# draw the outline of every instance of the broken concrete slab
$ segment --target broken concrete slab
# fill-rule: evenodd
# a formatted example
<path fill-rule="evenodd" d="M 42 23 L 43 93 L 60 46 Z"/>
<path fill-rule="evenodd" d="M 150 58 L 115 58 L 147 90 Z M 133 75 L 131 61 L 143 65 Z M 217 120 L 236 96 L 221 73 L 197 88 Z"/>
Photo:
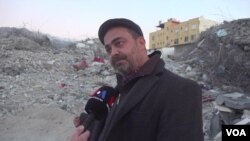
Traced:
<path fill-rule="evenodd" d="M 244 94 L 236 92 L 228 94 L 226 94 L 217 96 L 216 100 L 215 100 L 217 104 L 227 106 L 225 107 L 230 107 L 230 108 L 243 110 L 244 109 L 250 109 L 250 97 L 249 97 Z"/>
<path fill-rule="evenodd" d="M 213 102 L 214 105 L 216 109 L 218 109 L 220 111 L 232 113 L 234 111 L 232 109 L 225 106 L 219 105 L 215 102 Z"/>
<path fill-rule="evenodd" d="M 218 111 L 213 111 L 213 115 L 211 119 L 210 125 L 209 129 L 210 127 L 209 132 L 209 139 L 211 139 L 215 138 L 215 137 L 218 133 L 219 132 L 221 131 L 221 125 L 220 127 L 221 123 L 220 124 L 221 120 L 220 122 L 220 116 Z"/>
<path fill-rule="evenodd" d="M 245 118 L 235 124 L 236 125 L 250 125 L 250 117 L 246 118 Z"/>

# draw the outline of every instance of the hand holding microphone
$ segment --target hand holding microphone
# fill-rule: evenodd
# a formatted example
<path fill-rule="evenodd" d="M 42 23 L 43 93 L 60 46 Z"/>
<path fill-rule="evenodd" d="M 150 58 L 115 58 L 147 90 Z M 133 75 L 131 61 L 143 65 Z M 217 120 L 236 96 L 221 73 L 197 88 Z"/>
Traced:
<path fill-rule="evenodd" d="M 83 133 L 84 127 L 82 126 L 78 126 L 80 127 L 75 128 L 75 130 L 73 134 L 72 134 L 70 138 L 68 138 L 68 141 L 88 141 L 88 140 L 90 136 L 90 132 L 88 131 L 87 131 Z"/>
<path fill-rule="evenodd" d="M 81 117 L 76 117 L 74 120 L 74 124 L 77 128 L 75 130 L 74 134 L 70 137 L 69 141 L 87 141 L 90 136 L 90 132 L 85 130 L 88 130 L 91 126 L 94 120 L 100 120 L 105 119 L 116 98 L 118 94 L 118 93 L 114 88 L 107 86 L 103 86 L 93 93 L 93 94 L 88 101 L 85 107 L 85 111 L 88 113 L 83 113 L 79 116 Z"/>
<path fill-rule="evenodd" d="M 81 114 L 79 119 L 78 120 L 80 121 L 80 125 L 84 125 L 84 131 L 88 130 L 92 124 L 93 121 L 96 120 L 100 120 L 105 119 L 116 98 L 118 94 L 118 93 L 114 88 L 107 86 L 103 86 L 93 93 L 93 94 L 88 101 L 85 107 L 85 110 L 88 114 L 86 118 L 86 114 L 83 113 Z"/>

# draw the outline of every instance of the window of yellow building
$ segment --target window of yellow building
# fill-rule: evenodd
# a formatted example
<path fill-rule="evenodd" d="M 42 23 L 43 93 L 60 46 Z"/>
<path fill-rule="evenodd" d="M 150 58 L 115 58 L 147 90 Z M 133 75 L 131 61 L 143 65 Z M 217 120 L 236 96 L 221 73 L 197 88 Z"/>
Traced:
<path fill-rule="evenodd" d="M 196 36 L 197 35 L 191 35 L 191 40 L 194 40 Z"/>
<path fill-rule="evenodd" d="M 150 38 L 153 40 L 156 38 L 153 36 Z"/>
<path fill-rule="evenodd" d="M 175 39 L 174 44 L 178 44 L 179 42 L 179 40 L 177 39 Z"/>
<path fill-rule="evenodd" d="M 197 25 L 195 24 L 190 27 L 193 29 L 197 29 Z"/>

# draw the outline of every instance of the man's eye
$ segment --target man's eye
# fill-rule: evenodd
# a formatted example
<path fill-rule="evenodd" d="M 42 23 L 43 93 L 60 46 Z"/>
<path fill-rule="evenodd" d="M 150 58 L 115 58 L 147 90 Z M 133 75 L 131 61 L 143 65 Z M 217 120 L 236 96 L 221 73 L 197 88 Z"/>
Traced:
<path fill-rule="evenodd" d="M 124 42 L 125 41 L 117 41 L 115 44 L 115 46 L 119 47 L 123 46 Z"/>
<path fill-rule="evenodd" d="M 106 52 L 110 54 L 111 52 L 111 48 L 109 47 L 104 48 L 106 49 Z"/>

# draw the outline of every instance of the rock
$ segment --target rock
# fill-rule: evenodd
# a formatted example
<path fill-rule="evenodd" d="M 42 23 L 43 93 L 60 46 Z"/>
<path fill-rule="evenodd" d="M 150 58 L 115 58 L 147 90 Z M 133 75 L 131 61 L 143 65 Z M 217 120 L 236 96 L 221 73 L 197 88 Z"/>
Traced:
<path fill-rule="evenodd" d="M 241 118 L 243 118 L 241 119 L 250 118 L 250 110 L 243 110 L 243 114 Z"/>
<path fill-rule="evenodd" d="M 244 51 L 250 51 L 250 47 L 248 46 L 244 46 Z"/>
<path fill-rule="evenodd" d="M 112 74 L 108 71 L 107 70 L 103 70 L 101 73 L 101 75 L 105 76 L 110 75 Z"/>
<path fill-rule="evenodd" d="M 210 80 L 210 79 L 207 74 L 203 73 L 205 74 L 202 74 L 202 81 L 207 82 L 211 81 Z"/>
<path fill-rule="evenodd" d="M 206 40 L 204 39 L 203 39 L 199 42 L 198 42 L 197 46 L 198 48 L 202 46 L 203 42 Z"/>
<path fill-rule="evenodd" d="M 225 29 L 221 29 L 216 32 L 216 33 L 218 37 L 222 37 L 227 36 L 227 31 Z"/>
<path fill-rule="evenodd" d="M 235 125 L 249 125 L 250 123 L 250 117 L 246 117 L 248 118 L 245 118 L 236 123 Z"/>
<path fill-rule="evenodd" d="M 188 72 L 189 72 L 193 69 L 192 68 L 191 66 L 187 66 L 185 71 Z"/>
<path fill-rule="evenodd" d="M 209 132 L 209 139 L 214 139 L 216 136 L 221 130 L 220 123 L 221 125 L 219 118 L 220 120 L 220 117 L 218 113 L 215 113 L 218 111 L 214 111 L 213 115 L 211 119 L 210 127 Z"/>

